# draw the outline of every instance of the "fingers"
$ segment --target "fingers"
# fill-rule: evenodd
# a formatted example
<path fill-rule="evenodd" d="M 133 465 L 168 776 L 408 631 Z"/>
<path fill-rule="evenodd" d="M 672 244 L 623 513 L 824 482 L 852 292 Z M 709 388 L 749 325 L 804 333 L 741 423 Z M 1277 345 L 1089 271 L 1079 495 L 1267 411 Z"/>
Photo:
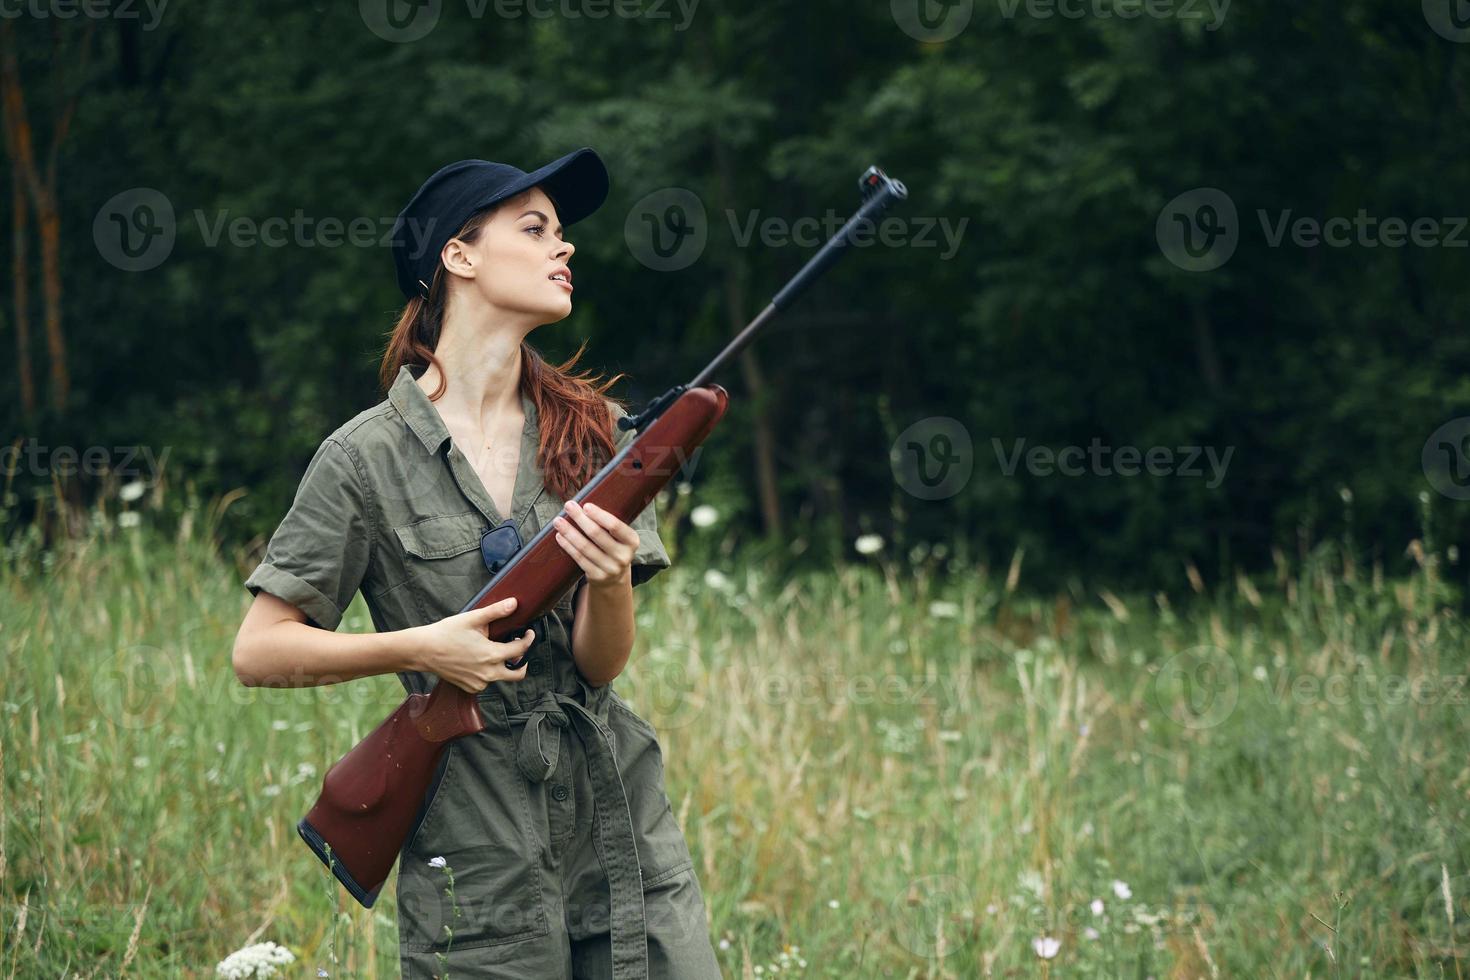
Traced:
<path fill-rule="evenodd" d="M 590 577 L 598 577 L 609 573 L 597 560 L 602 554 L 586 538 L 579 535 L 575 540 L 568 534 L 558 532 L 555 536 L 557 542 Z"/>
<path fill-rule="evenodd" d="M 465 614 L 473 625 L 482 626 L 512 614 L 518 603 L 517 597 L 512 596 L 473 610 Z"/>
<path fill-rule="evenodd" d="M 598 572 L 605 576 L 617 576 L 623 566 L 630 562 L 637 547 L 614 537 L 610 531 L 588 515 L 587 510 L 576 506 L 574 502 L 568 502 L 568 509 L 577 523 L 559 515 L 553 523 L 558 532 L 557 539 L 564 549 L 588 572 Z M 615 517 L 599 509 L 604 516 L 615 521 Z"/>
<path fill-rule="evenodd" d="M 503 679 L 514 680 L 524 679 L 529 660 L 527 652 L 535 640 L 534 630 L 528 629 L 522 636 L 508 642 L 496 644 L 496 655 L 499 659 L 498 665 L 504 673 Z M 517 660 L 521 661 L 513 667 L 510 663 Z"/>
<path fill-rule="evenodd" d="M 501 643 L 496 643 L 495 657 L 503 663 L 508 660 L 515 660 L 535 642 L 535 630 L 528 628 L 521 636 Z"/>
<path fill-rule="evenodd" d="M 639 542 L 638 533 L 615 515 L 593 503 L 579 504 L 573 500 L 567 502 L 568 513 L 587 517 L 606 530 L 614 539 L 636 549 Z"/>
<path fill-rule="evenodd" d="M 599 549 L 617 558 L 626 549 L 631 557 L 631 549 L 636 549 L 637 534 L 614 515 L 593 504 L 582 507 L 574 501 L 568 501 L 566 507 L 568 518 L 559 517 L 557 525 L 564 533 L 579 532 Z M 628 532 L 632 537 L 631 544 L 627 537 Z"/>

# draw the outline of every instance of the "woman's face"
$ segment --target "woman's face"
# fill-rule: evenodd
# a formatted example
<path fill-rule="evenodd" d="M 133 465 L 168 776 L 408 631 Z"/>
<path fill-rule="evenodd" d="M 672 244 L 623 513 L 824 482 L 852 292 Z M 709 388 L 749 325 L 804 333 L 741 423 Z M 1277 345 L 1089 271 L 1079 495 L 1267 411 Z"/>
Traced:
<path fill-rule="evenodd" d="M 497 312 L 530 316 L 538 324 L 560 321 L 572 312 L 570 260 L 575 246 L 561 239 L 562 229 L 553 203 L 540 187 L 534 187 L 499 206 L 471 244 L 453 238 L 441 255 L 447 270 L 461 277 L 456 292 L 462 292 L 475 305 Z"/>

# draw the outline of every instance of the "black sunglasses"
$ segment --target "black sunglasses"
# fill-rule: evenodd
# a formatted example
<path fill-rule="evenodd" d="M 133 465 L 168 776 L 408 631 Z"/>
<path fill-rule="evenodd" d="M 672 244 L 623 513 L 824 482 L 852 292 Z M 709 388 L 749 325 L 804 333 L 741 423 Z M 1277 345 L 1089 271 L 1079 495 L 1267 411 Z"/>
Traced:
<path fill-rule="evenodd" d="M 482 534 L 480 541 L 481 556 L 487 571 L 493 576 L 498 573 L 505 563 L 519 551 L 522 545 L 518 532 L 515 518 L 513 514 L 500 524 L 486 529 Z M 544 485 L 523 512 L 528 514 L 539 500 L 545 490 Z"/>
<path fill-rule="evenodd" d="M 480 552 L 487 571 L 493 576 L 498 573 L 502 566 L 520 550 L 522 544 L 514 519 L 507 519 L 502 524 L 488 528 L 483 532 L 480 541 Z"/>
<path fill-rule="evenodd" d="M 502 568 L 504 564 L 520 550 L 521 542 L 514 519 L 510 518 L 497 526 L 487 528 L 482 534 L 480 541 L 480 552 L 487 571 L 493 576 Z M 517 670 L 526 662 L 528 655 L 514 662 L 507 661 L 505 665 L 508 669 Z M 541 624 L 537 622 L 538 635 L 543 635 Z"/>

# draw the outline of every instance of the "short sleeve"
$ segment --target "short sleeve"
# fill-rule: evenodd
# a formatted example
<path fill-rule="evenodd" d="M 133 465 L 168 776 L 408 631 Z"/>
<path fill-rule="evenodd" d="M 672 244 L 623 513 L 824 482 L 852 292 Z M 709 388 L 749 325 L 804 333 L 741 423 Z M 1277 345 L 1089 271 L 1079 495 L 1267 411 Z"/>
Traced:
<path fill-rule="evenodd" d="M 637 586 L 651 578 L 661 569 L 670 567 L 671 562 L 658 533 L 658 521 L 655 497 L 636 518 L 628 523 L 638 534 L 640 542 L 632 561 L 631 572 L 632 585 Z M 634 429 L 622 430 L 614 426 L 615 454 L 636 436 Z M 616 419 L 628 414 L 622 407 L 610 402 Z"/>
<path fill-rule="evenodd" d="M 263 560 L 243 584 L 255 596 L 262 589 L 299 608 L 319 627 L 335 631 L 367 572 L 373 541 L 374 525 L 368 505 L 369 501 L 358 468 L 346 448 L 331 436 L 322 443 L 307 467 L 289 510 L 268 543 Z"/>

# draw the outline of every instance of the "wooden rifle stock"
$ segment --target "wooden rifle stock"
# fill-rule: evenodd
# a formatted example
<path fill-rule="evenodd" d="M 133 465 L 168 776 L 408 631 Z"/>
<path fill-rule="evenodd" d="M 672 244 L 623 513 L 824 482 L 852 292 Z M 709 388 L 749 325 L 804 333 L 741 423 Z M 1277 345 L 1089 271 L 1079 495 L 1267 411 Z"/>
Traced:
<path fill-rule="evenodd" d="M 438 682 L 428 694 L 412 693 L 373 731 L 326 772 L 320 797 L 297 827 L 302 838 L 362 905 L 371 909 L 402 847 L 416 829 L 430 784 L 450 740 L 484 730 L 476 694 L 450 683 Z M 725 413 L 729 396 L 718 384 L 688 387 L 591 479 L 573 498 L 580 503 L 593 503 L 630 523 L 688 461 Z M 515 612 L 491 625 L 489 636 L 504 642 L 549 610 L 581 578 L 581 567 L 555 542 L 553 525 L 548 521 L 460 612 L 467 612 L 513 596 L 519 598 Z"/>

